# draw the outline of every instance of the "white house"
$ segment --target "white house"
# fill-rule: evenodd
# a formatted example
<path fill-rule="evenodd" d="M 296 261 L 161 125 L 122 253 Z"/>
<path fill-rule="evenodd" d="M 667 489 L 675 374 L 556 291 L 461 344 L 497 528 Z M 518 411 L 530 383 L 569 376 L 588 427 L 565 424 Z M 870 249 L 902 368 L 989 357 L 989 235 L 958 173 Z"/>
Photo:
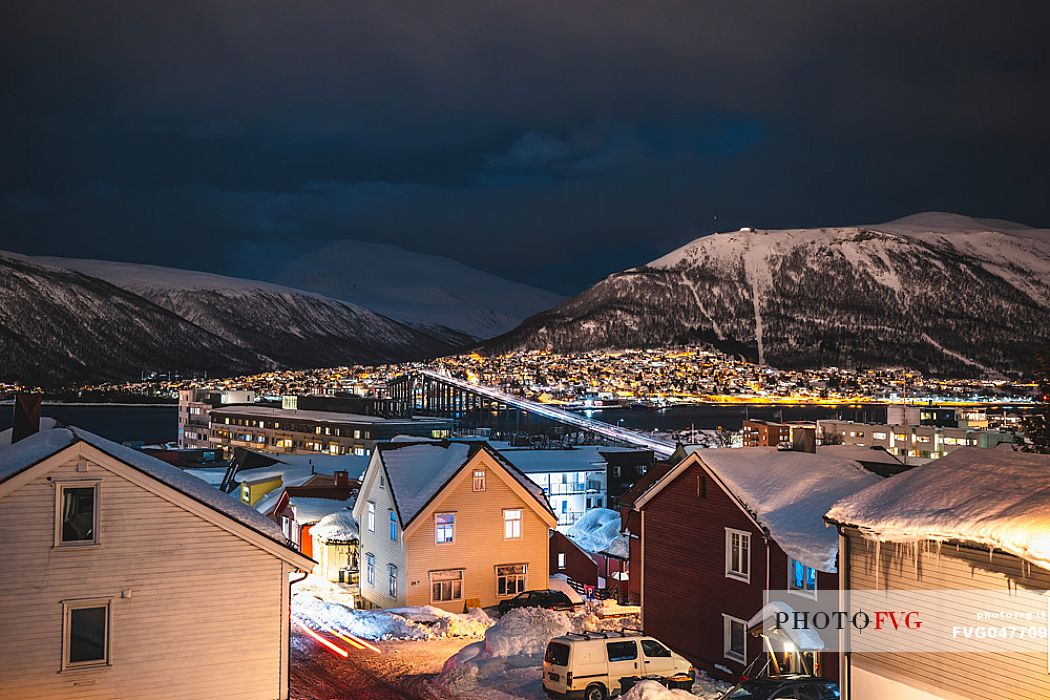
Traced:
<path fill-rule="evenodd" d="M 77 428 L 46 429 L 0 449 L 0 548 L 4 553 L 4 584 L 0 589 L 0 698 L 180 699 L 221 698 L 268 700 L 289 698 L 289 573 L 313 568 L 313 561 L 291 548 L 276 523 L 198 479 L 166 463 Z"/>

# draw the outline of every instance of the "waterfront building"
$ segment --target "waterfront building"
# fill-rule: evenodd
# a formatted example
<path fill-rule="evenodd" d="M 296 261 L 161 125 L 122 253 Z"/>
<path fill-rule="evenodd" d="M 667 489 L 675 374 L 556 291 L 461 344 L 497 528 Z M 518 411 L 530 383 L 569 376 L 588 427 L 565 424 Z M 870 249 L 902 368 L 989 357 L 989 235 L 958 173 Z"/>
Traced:
<path fill-rule="evenodd" d="M 832 420 L 819 420 L 818 430 L 823 444 L 835 444 L 883 448 L 893 455 L 908 459 L 911 464 L 921 463 L 942 457 L 960 448 L 969 447 L 991 448 L 1003 443 L 1015 443 L 1015 435 L 1009 432 L 967 427 L 944 427 L 934 424 L 905 424 L 893 423 L 879 424 Z M 940 421 L 940 417 L 930 419 Z"/>

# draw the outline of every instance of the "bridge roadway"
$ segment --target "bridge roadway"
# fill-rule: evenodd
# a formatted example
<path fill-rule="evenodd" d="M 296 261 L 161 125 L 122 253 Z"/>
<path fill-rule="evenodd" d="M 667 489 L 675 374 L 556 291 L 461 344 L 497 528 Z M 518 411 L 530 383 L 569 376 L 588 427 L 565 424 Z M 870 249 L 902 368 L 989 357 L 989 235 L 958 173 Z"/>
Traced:
<path fill-rule="evenodd" d="M 433 379 L 531 413 L 540 416 L 576 427 L 624 443 L 653 450 L 658 458 L 666 458 L 674 452 L 676 446 L 669 441 L 661 440 L 637 431 L 612 425 L 603 421 L 591 419 L 563 409 L 514 396 L 493 388 L 446 376 L 430 370 L 420 370 L 420 373 Z"/>

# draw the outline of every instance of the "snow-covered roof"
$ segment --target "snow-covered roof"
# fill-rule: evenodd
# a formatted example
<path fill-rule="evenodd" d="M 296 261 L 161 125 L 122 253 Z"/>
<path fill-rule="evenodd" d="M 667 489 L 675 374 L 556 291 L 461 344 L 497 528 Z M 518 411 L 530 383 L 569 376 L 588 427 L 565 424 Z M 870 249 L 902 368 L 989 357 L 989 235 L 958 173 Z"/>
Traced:
<path fill-rule="evenodd" d="M 486 449 L 494 457 L 507 467 L 507 472 L 549 511 L 549 507 L 543 490 L 484 443 L 469 443 L 446 442 L 421 444 L 403 443 L 378 445 L 377 450 L 386 472 L 402 524 L 406 527 L 460 469 L 481 449 Z"/>
<path fill-rule="evenodd" d="M 958 449 L 944 457 L 842 498 L 826 514 L 831 521 L 855 526 L 870 536 L 890 541 L 938 540 L 964 542 L 999 549 L 1050 570 L 1050 456 L 1006 450 L 991 450 L 972 447 Z"/>
<path fill-rule="evenodd" d="M 892 465 L 902 465 L 902 461 L 884 449 L 853 445 L 823 445 L 816 448 L 817 454 L 861 462 L 865 462 Z"/>
<path fill-rule="evenodd" d="M 288 454 L 283 453 L 279 454 L 266 454 L 283 464 L 304 468 L 318 474 L 332 475 L 337 471 L 347 471 L 350 479 L 360 480 L 370 461 L 370 456 L 350 454 L 344 455 L 332 455 Z"/>
<path fill-rule="evenodd" d="M 58 426 L 58 421 L 51 417 L 41 416 L 38 430 L 42 431 L 51 429 Z M 12 428 L 8 428 L 0 432 L 0 447 L 11 445 L 11 442 L 13 430 Z"/>
<path fill-rule="evenodd" d="M 350 509 L 346 508 L 325 515 L 315 526 L 310 529 L 311 534 L 323 540 L 344 542 L 359 539 L 359 526 Z"/>
<path fill-rule="evenodd" d="M 597 447 L 580 447 L 567 449 L 530 449 L 514 448 L 499 450 L 501 455 L 524 473 L 552 473 L 565 472 L 600 471 L 606 469 L 606 460 L 599 452 Z"/>
<path fill-rule="evenodd" d="M 145 474 L 283 546 L 288 546 L 288 542 L 276 523 L 238 501 L 224 494 L 200 479 L 160 460 L 128 447 L 113 442 L 87 431 L 74 427 L 43 430 L 16 443 L 0 449 L 0 483 L 79 442 L 88 444 L 130 467 Z"/>
<path fill-rule="evenodd" d="M 222 405 L 213 409 L 212 415 L 232 415 L 252 417 L 273 417 L 291 420 L 299 419 L 325 423 L 335 423 L 394 425 L 415 425 L 437 423 L 448 423 L 445 419 L 429 417 L 389 418 L 379 416 L 342 412 L 305 409 L 285 409 L 281 407 L 260 405 Z"/>
<path fill-rule="evenodd" d="M 620 558 L 629 558 L 627 537 L 621 534 L 621 520 L 618 512 L 603 508 L 595 508 L 585 512 L 583 516 L 572 525 L 564 531 L 565 536 L 586 552 L 595 553 L 607 553 Z"/>
<path fill-rule="evenodd" d="M 303 526 L 318 522 L 326 516 L 343 508 L 352 507 L 356 500 L 356 492 L 350 498 L 343 500 L 317 497 L 291 496 L 289 502 L 294 512 L 296 522 Z"/>
<path fill-rule="evenodd" d="M 817 570 L 832 573 L 837 571 L 838 538 L 836 530 L 825 525 L 822 517 L 835 502 L 883 480 L 865 469 L 856 461 L 799 451 L 786 451 L 771 447 L 750 447 L 746 448 L 721 448 L 697 450 L 694 454 L 708 466 L 725 486 L 789 556 Z"/>

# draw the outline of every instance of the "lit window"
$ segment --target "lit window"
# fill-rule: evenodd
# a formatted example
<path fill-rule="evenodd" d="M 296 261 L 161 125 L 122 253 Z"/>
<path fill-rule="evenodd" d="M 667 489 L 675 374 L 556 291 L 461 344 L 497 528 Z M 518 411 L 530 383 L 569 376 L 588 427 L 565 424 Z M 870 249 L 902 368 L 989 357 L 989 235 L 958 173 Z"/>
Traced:
<path fill-rule="evenodd" d="M 455 513 L 439 513 L 435 515 L 435 540 L 437 544 L 453 543 L 455 536 Z"/>
<path fill-rule="evenodd" d="M 373 553 L 366 553 L 365 557 L 366 561 L 366 581 L 370 586 L 374 586 L 375 582 L 375 558 Z"/>
<path fill-rule="evenodd" d="M 526 564 L 514 564 L 510 565 L 502 565 L 496 567 L 497 580 L 497 594 L 501 597 L 513 596 L 525 590 L 526 570 Z"/>
<path fill-rule="evenodd" d="M 453 601 L 462 599 L 463 570 L 454 570 L 452 571 L 436 571 L 430 573 L 432 602 L 442 602 Z"/>
<path fill-rule="evenodd" d="M 523 513 L 521 509 L 511 509 L 503 511 L 504 521 L 504 539 L 518 539 L 522 537 L 522 517 Z"/>
<path fill-rule="evenodd" d="M 724 623 L 724 656 L 728 659 L 736 661 L 740 663 L 745 663 L 746 657 L 746 645 L 747 623 L 743 620 L 723 615 Z"/>
<path fill-rule="evenodd" d="M 111 599 L 63 601 L 63 650 L 62 669 L 107 665 L 109 661 L 110 638 L 109 640 Z"/>
<path fill-rule="evenodd" d="M 397 520 L 395 512 L 393 510 L 389 510 L 389 536 L 391 541 L 397 541 Z"/>
<path fill-rule="evenodd" d="M 99 494 L 100 486 L 98 482 L 88 483 L 77 482 L 65 484 L 57 484 L 56 494 L 55 546 L 77 546 L 94 545 L 99 543 Z"/>
<path fill-rule="evenodd" d="M 815 594 L 816 588 L 816 570 L 794 559 L 789 559 L 788 580 L 788 586 L 789 590 Z"/>
<path fill-rule="evenodd" d="M 557 554 L 557 569 L 562 570 L 566 568 L 566 555 L 563 551 Z"/>
<path fill-rule="evenodd" d="M 390 597 L 396 598 L 398 594 L 398 571 L 396 566 L 392 565 L 388 565 L 388 592 Z"/>
<path fill-rule="evenodd" d="M 750 570 L 750 534 L 742 531 L 726 528 L 726 576 L 749 582 Z"/>
<path fill-rule="evenodd" d="M 473 491 L 478 492 L 486 490 L 486 471 L 483 469 L 473 471 Z"/>
<path fill-rule="evenodd" d="M 367 529 L 371 532 L 375 532 L 375 502 L 367 502 Z"/>

